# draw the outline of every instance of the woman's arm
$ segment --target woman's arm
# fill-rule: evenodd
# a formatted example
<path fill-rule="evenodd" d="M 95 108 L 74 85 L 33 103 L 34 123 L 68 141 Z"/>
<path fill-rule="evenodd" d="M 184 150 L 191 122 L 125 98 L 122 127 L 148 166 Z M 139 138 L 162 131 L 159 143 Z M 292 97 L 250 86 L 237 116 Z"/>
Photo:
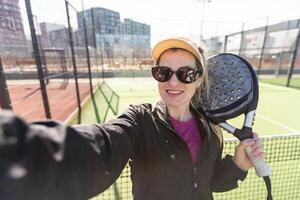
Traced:
<path fill-rule="evenodd" d="M 217 161 L 215 163 L 213 170 L 214 172 L 213 177 L 211 183 L 212 191 L 215 192 L 221 192 L 228 191 L 237 187 L 238 187 L 238 182 L 239 180 L 243 181 L 246 177 L 247 175 L 247 171 L 242 170 L 235 164 L 233 160 L 233 156 L 229 155 L 226 155 L 225 158 L 221 158 L 222 154 L 222 147 L 220 150 Z"/>
<path fill-rule="evenodd" d="M 127 111 L 114 120 L 106 124 L 86 125 L 82 125 L 71 127 L 55 121 L 46 121 L 27 124 L 22 120 L 10 112 L 1 112 L 0 117 L 0 199 L 81 199 L 86 199 L 102 192 L 112 184 L 117 178 L 126 164 L 132 152 L 139 133 L 141 130 L 139 124 L 139 107 L 130 107 Z"/>
<path fill-rule="evenodd" d="M 240 142 L 238 146 L 235 148 L 235 152 L 233 157 L 228 155 L 223 159 L 221 159 L 220 154 L 218 160 L 215 165 L 214 170 L 214 174 L 213 183 L 212 187 L 214 192 L 221 192 L 230 190 L 238 187 L 237 180 L 244 180 L 247 174 L 247 172 L 253 165 L 251 161 L 246 152 L 246 148 L 250 148 L 254 157 L 264 158 L 265 155 L 263 150 L 263 146 L 261 141 L 254 132 L 254 138 Z"/>

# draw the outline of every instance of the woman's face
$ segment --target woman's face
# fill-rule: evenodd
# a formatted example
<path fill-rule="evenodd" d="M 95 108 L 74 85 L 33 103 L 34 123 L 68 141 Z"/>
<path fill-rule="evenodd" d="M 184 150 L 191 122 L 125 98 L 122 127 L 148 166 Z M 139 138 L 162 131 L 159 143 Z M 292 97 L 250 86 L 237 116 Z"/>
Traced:
<path fill-rule="evenodd" d="M 192 98 L 196 90 L 201 84 L 201 78 L 199 78 L 194 82 L 187 84 L 183 83 L 179 81 L 174 72 L 170 80 L 166 82 L 158 82 L 158 87 L 159 93 L 163 101 L 164 101 L 168 108 L 185 109 L 189 107 Z M 188 66 L 196 68 L 196 61 L 194 56 L 190 53 L 184 50 L 177 49 L 179 50 L 169 50 L 162 54 L 159 62 L 159 66 L 166 66 L 170 68 L 174 71 L 178 70 L 181 66 Z"/>

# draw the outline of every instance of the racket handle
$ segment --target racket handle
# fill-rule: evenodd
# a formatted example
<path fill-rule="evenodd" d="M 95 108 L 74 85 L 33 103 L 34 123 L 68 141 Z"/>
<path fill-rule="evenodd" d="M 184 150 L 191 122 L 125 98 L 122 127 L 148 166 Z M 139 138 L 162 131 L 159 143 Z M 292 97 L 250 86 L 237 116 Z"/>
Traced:
<path fill-rule="evenodd" d="M 272 170 L 271 169 L 267 164 L 265 160 L 266 159 L 254 157 L 252 153 L 251 149 L 250 147 L 246 149 L 246 151 L 254 166 L 255 170 L 256 173 L 258 177 L 262 177 L 269 176 L 272 174 Z"/>

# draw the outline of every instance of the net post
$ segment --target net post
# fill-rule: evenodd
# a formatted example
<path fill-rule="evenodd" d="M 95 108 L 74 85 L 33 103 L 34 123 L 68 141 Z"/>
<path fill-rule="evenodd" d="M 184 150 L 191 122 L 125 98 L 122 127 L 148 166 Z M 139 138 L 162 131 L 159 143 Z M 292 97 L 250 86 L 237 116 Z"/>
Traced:
<path fill-rule="evenodd" d="M 12 110 L 12 107 L 10 98 L 7 85 L 6 82 L 6 77 L 5 75 L 2 60 L 0 55 L 0 108 L 4 109 L 8 109 Z"/>
<path fill-rule="evenodd" d="M 288 71 L 288 77 L 286 85 L 288 88 L 290 85 L 290 80 L 292 76 L 294 67 L 295 65 L 296 59 L 298 52 L 298 48 L 300 40 L 300 28 L 298 28 L 298 33 L 297 38 L 295 44 L 295 46 L 292 57 L 291 65 Z"/>
<path fill-rule="evenodd" d="M 26 8 L 31 35 L 32 43 L 34 54 L 36 65 L 38 71 L 38 75 L 39 79 L 41 92 L 43 101 L 46 118 L 51 119 L 51 114 L 49 104 L 48 97 L 45 84 L 44 77 L 43 69 L 42 64 L 42 60 L 37 38 L 33 17 L 30 0 L 25 0 Z"/>
<path fill-rule="evenodd" d="M 264 51 L 266 43 L 267 36 L 268 32 L 268 18 L 267 16 L 266 25 L 264 31 L 264 36 L 263 43 L 261 49 L 259 62 L 258 66 L 257 75 L 259 77 L 261 72 L 262 62 L 264 55 Z"/>
<path fill-rule="evenodd" d="M 69 39 L 70 46 L 71 52 L 72 61 L 73 67 L 73 71 L 75 83 L 76 93 L 77 101 L 77 105 L 80 113 L 81 110 L 80 97 L 78 82 L 77 69 L 75 56 L 74 45 L 72 33 L 71 23 L 70 23 L 69 6 L 69 2 L 66 0 L 65 0 L 65 4 L 67 16 L 68 27 Z"/>

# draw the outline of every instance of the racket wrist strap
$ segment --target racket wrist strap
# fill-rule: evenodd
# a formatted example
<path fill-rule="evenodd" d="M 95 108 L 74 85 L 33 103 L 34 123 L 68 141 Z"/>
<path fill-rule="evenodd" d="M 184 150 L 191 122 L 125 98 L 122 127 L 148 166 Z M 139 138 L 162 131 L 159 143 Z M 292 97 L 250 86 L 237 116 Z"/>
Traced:
<path fill-rule="evenodd" d="M 267 176 L 263 177 L 263 178 L 266 185 L 267 191 L 267 200 L 273 200 L 271 190 L 271 181 L 269 176 Z"/>

